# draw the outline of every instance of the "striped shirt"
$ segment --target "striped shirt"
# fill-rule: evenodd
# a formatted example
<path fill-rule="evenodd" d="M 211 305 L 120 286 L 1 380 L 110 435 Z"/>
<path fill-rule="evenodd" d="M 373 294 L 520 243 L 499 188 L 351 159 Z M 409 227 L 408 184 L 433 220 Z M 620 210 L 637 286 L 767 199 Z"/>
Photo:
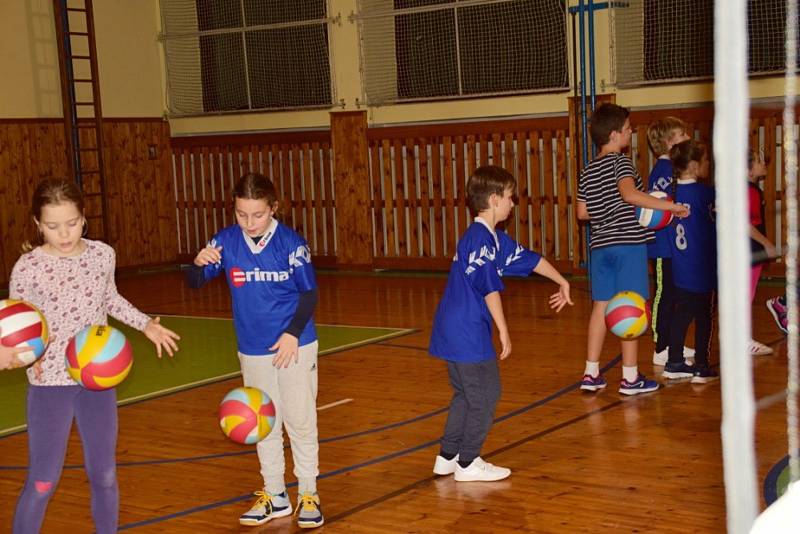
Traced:
<path fill-rule="evenodd" d="M 616 245 L 643 244 L 654 240 L 653 232 L 641 226 L 636 219 L 634 206 L 625 202 L 619 192 L 618 183 L 621 178 L 633 177 L 637 189 L 642 190 L 642 180 L 629 158 L 619 153 L 610 153 L 589 163 L 580 176 L 578 187 L 577 200 L 585 203 L 590 217 L 591 231 L 591 249 Z"/>

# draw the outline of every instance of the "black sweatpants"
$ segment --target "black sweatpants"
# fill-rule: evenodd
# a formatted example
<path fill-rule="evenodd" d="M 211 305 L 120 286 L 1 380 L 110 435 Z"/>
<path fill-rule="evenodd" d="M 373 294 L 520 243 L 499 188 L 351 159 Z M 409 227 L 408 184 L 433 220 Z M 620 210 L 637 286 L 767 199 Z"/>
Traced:
<path fill-rule="evenodd" d="M 654 310 L 653 325 L 655 348 L 655 352 L 660 352 L 666 349 L 669 345 L 671 329 L 671 323 L 674 312 L 674 299 L 675 287 L 673 281 L 671 258 L 656 258 L 655 263 L 656 287 L 654 302 Z"/>
<path fill-rule="evenodd" d="M 674 304 L 669 341 L 669 363 L 679 363 L 684 360 L 683 349 L 688 328 L 693 320 L 695 323 L 695 366 L 708 366 L 709 362 L 713 308 L 713 292 L 697 293 L 674 287 Z"/>

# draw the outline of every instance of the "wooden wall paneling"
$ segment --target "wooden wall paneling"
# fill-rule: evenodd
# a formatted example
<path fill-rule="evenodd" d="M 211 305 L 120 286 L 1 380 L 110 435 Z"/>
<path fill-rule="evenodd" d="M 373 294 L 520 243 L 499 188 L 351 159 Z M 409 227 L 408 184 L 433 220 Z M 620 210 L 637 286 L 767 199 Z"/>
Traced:
<path fill-rule="evenodd" d="M 371 192 L 371 214 L 374 232 L 373 235 L 374 251 L 375 257 L 386 257 L 386 249 L 384 241 L 385 232 L 384 219 L 385 208 L 382 191 L 382 181 L 380 171 L 381 167 L 378 142 L 371 142 L 369 146 L 370 180 Z"/>
<path fill-rule="evenodd" d="M 229 197 L 230 193 L 227 187 L 225 187 L 225 177 L 223 168 L 224 164 L 224 156 L 219 146 L 215 145 L 211 147 L 210 158 L 210 166 L 212 170 L 214 195 L 217 201 L 216 214 L 217 220 L 216 225 L 218 230 L 228 226 L 229 222 L 233 220 L 232 206 Z"/>
<path fill-rule="evenodd" d="M 478 146 L 476 147 L 476 151 L 478 155 L 476 168 L 479 166 L 489 165 L 492 160 L 491 158 L 489 144 L 490 135 L 486 134 L 480 134 L 478 137 Z M 496 153 L 495 156 L 496 159 Z"/>
<path fill-rule="evenodd" d="M 503 168 L 513 175 L 515 174 L 512 137 L 511 133 L 506 133 L 503 140 L 498 132 L 492 135 L 493 164 Z M 505 225 L 505 230 L 512 239 L 518 241 L 519 229 L 519 210 L 514 209 L 511 213 Z"/>
<path fill-rule="evenodd" d="M 505 155 L 503 152 L 503 148 L 501 134 L 497 132 L 491 133 L 491 148 L 492 156 L 488 163 L 493 165 L 502 167 L 506 167 Z"/>
<path fill-rule="evenodd" d="M 569 260 L 569 235 L 571 223 L 569 216 L 567 189 L 567 158 L 566 135 L 565 130 L 557 130 L 556 135 L 556 180 L 557 202 L 558 226 L 558 241 L 559 247 L 557 259 L 564 261 Z"/>
<path fill-rule="evenodd" d="M 470 171 L 466 167 L 467 163 L 465 160 L 466 143 L 468 143 L 462 135 L 456 136 L 455 148 L 456 172 L 455 176 L 457 203 L 458 207 L 455 232 L 454 235 L 456 242 L 465 231 L 470 223 L 469 207 L 466 198 L 466 183 Z M 453 252 L 457 250 L 454 247 Z"/>
<path fill-rule="evenodd" d="M 383 208 L 385 215 L 386 243 L 386 247 L 384 252 L 386 257 L 394 257 L 398 255 L 397 248 L 395 217 L 395 189 L 392 177 L 392 168 L 391 145 L 389 139 L 382 139 L 380 142 L 380 150 L 382 169 L 383 174 L 378 176 L 382 178 L 384 199 Z"/>
<path fill-rule="evenodd" d="M 163 262 L 176 260 L 178 247 L 177 248 L 175 201 L 172 167 L 171 166 L 172 156 L 170 148 L 170 132 L 169 123 L 165 121 L 158 122 L 158 127 L 153 129 L 151 143 L 157 146 L 158 159 L 152 164 L 157 177 L 157 191 L 159 246 L 161 254 L 157 261 Z"/>
<path fill-rule="evenodd" d="M 444 136 L 442 142 L 443 183 L 444 183 L 443 193 L 445 208 L 445 220 L 446 232 L 445 236 L 447 257 L 453 256 L 455 252 L 455 244 L 457 239 L 455 221 L 455 198 L 456 194 L 454 185 L 453 164 L 452 150 L 453 146 L 451 136 Z"/>
<path fill-rule="evenodd" d="M 422 250 L 422 255 L 426 257 L 432 256 L 432 250 L 435 246 L 432 247 L 432 239 L 438 228 L 436 225 L 432 225 L 430 197 L 430 181 L 428 161 L 428 139 L 424 137 L 419 139 L 417 148 L 418 152 L 418 163 L 419 195 Z"/>
<path fill-rule="evenodd" d="M 466 140 L 467 166 L 465 180 L 465 185 L 468 178 L 469 178 L 476 169 L 478 165 L 477 154 L 478 149 L 475 135 L 467 135 Z"/>
<path fill-rule="evenodd" d="M 320 147 L 319 142 L 315 142 L 311 143 L 308 157 L 311 170 L 310 178 L 313 185 L 313 206 L 315 230 L 315 255 L 323 255 L 325 252 L 325 224 L 323 216 L 323 208 L 322 193 L 324 184 L 321 170 L 320 159 Z"/>
<path fill-rule="evenodd" d="M 290 152 L 290 146 L 286 144 L 281 144 L 279 149 L 282 181 L 284 188 L 283 202 L 286 208 L 284 211 L 285 215 L 285 223 L 293 228 L 296 228 L 296 221 L 297 217 L 294 205 L 295 197 L 291 167 Z"/>
<path fill-rule="evenodd" d="M 132 163 L 136 168 L 138 179 L 136 185 L 138 205 L 138 213 L 131 214 L 130 218 L 136 217 L 141 220 L 140 227 L 144 238 L 137 241 L 133 257 L 129 258 L 129 266 L 142 262 L 150 264 L 155 263 L 157 258 L 158 206 L 156 202 L 154 183 L 155 179 L 153 168 L 148 159 L 148 142 L 151 123 L 133 122 L 131 125 L 135 141 L 134 146 L 134 152 L 131 156 Z M 128 246 L 127 242 L 124 246 Z"/>
<path fill-rule="evenodd" d="M 409 255 L 408 244 L 408 231 L 406 223 L 406 204 L 404 178 L 403 146 L 400 139 L 395 139 L 393 145 L 394 173 L 395 201 L 397 220 L 397 232 L 399 252 L 399 257 L 405 257 Z"/>
<path fill-rule="evenodd" d="M 646 188 L 646 180 L 649 174 L 649 145 L 647 139 L 647 124 L 639 125 L 635 132 L 637 136 L 637 149 L 634 155 L 634 165 L 645 183 Z"/>
<path fill-rule="evenodd" d="M 520 131 L 515 133 L 515 138 L 512 142 L 516 144 L 515 170 L 515 174 L 517 181 L 517 191 L 518 199 L 517 216 L 519 224 L 519 230 L 517 236 L 517 241 L 527 248 L 531 248 L 530 237 L 530 219 L 529 215 L 530 195 L 529 177 L 527 166 L 528 159 L 527 155 L 526 136 L 524 132 Z"/>
<path fill-rule="evenodd" d="M 443 245 L 444 235 L 443 212 L 442 214 L 443 198 L 442 179 L 440 150 L 441 148 L 441 140 L 437 137 L 431 139 L 430 148 L 431 152 L 430 165 L 430 174 L 433 209 L 433 215 L 431 223 L 432 245 L 432 256 L 445 257 Z"/>
<path fill-rule="evenodd" d="M 3 202 L 3 208 L 0 212 L 0 260 L 2 264 L 0 268 L 0 281 L 4 286 L 8 283 L 13 265 L 18 256 L 12 253 L 15 243 L 12 231 L 14 227 L 21 228 L 25 226 L 16 220 L 15 213 L 21 209 L 21 200 L 17 194 L 16 177 L 10 172 L 12 153 L 9 140 L 9 133 L 11 129 L 9 125 L 0 124 L 0 171 L 2 175 L 0 182 L 0 198 Z"/>
<path fill-rule="evenodd" d="M 367 128 L 367 111 L 331 113 L 331 135 L 334 159 L 334 179 L 336 186 L 336 218 L 338 242 L 337 263 L 346 267 L 359 269 L 372 268 L 374 258 L 373 254 L 372 231 L 368 215 L 369 209 L 369 202 Z"/>
<path fill-rule="evenodd" d="M 418 176 L 416 148 L 416 139 L 412 138 L 405 138 L 405 152 L 404 162 L 405 174 L 404 179 L 407 190 L 407 197 L 408 211 L 407 218 L 409 229 L 409 235 L 408 240 L 410 252 L 410 256 L 417 257 L 421 256 L 420 249 L 420 231 L 419 194 L 417 184 Z"/>
<path fill-rule="evenodd" d="M 211 170 L 213 167 L 209 147 L 201 146 L 199 152 L 199 174 L 202 178 L 202 192 L 203 208 L 205 231 L 201 246 L 205 245 L 217 231 L 218 229 L 215 223 L 215 212 L 216 208 L 215 204 L 214 185 Z"/>
<path fill-rule="evenodd" d="M 544 164 L 543 180 L 544 190 L 543 204 L 544 206 L 544 219 L 543 223 L 545 236 L 543 254 L 548 257 L 554 258 L 555 256 L 554 206 L 554 173 L 552 141 L 554 136 L 550 130 L 543 131 L 543 149 L 542 156 Z"/>
<path fill-rule="evenodd" d="M 177 187 L 179 212 L 178 213 L 178 221 L 179 233 L 182 239 L 181 253 L 190 254 L 195 248 L 189 226 L 188 203 L 186 190 L 187 182 L 186 176 L 188 167 L 188 150 L 184 148 L 176 150 L 176 169 L 178 172 L 176 183 Z"/>
<path fill-rule="evenodd" d="M 315 228 L 314 207 L 313 203 L 314 195 L 313 180 L 311 168 L 311 160 L 310 147 L 308 143 L 302 143 L 299 152 L 301 159 L 301 173 L 303 178 L 304 192 L 304 202 L 306 237 L 307 241 L 311 244 L 312 248 L 315 252 L 320 248 L 317 239 L 317 229 Z"/>
<path fill-rule="evenodd" d="M 301 170 L 300 151 L 298 144 L 292 144 L 290 150 L 293 199 L 292 203 L 295 208 L 294 213 L 295 213 L 294 228 L 298 233 L 308 239 L 307 225 L 307 216 L 304 204 L 303 183 L 303 178 Z"/>
<path fill-rule="evenodd" d="M 336 220 L 334 211 L 334 207 L 336 203 L 336 193 L 333 175 L 333 155 L 330 143 L 326 141 L 321 144 L 322 153 L 321 158 L 321 166 L 324 185 L 324 192 L 325 218 L 326 222 L 325 227 L 327 248 L 326 254 L 330 256 L 334 256 L 338 245 L 336 235 Z"/>
<path fill-rule="evenodd" d="M 542 236 L 543 232 L 542 221 L 542 182 L 543 178 L 541 169 L 540 156 L 540 137 L 538 131 L 530 131 L 528 134 L 530 146 L 529 160 L 531 189 L 530 194 L 532 205 L 531 227 L 533 238 L 531 245 L 532 249 L 542 254 L 545 252 L 542 246 Z"/>
<path fill-rule="evenodd" d="M 280 146 L 276 144 L 271 144 L 269 148 L 269 163 L 270 167 L 269 174 L 276 188 L 281 205 L 285 207 L 288 200 L 281 168 L 281 155 Z"/>

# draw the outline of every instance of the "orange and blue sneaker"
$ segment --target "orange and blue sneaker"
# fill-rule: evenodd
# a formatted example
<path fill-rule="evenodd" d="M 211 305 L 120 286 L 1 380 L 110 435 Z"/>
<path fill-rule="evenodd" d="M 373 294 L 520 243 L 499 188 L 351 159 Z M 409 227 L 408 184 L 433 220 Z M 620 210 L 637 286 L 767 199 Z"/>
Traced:
<path fill-rule="evenodd" d="M 596 391 L 604 388 L 608 385 L 606 381 L 601 374 L 596 377 L 592 377 L 591 375 L 587 374 L 582 378 L 580 386 L 580 390 L 591 391 Z"/>
<path fill-rule="evenodd" d="M 653 380 L 648 380 L 644 375 L 640 373 L 635 381 L 630 382 L 623 378 L 620 383 L 619 393 L 627 395 L 634 395 L 651 392 L 657 390 L 659 387 L 659 383 Z"/>
<path fill-rule="evenodd" d="M 306 492 L 298 496 L 298 504 L 295 513 L 297 516 L 297 523 L 300 528 L 315 528 L 324 525 L 324 518 L 321 510 L 320 499 L 317 493 Z"/>
<path fill-rule="evenodd" d="M 256 526 L 261 525 L 273 519 L 290 515 L 293 511 L 286 491 L 279 494 L 271 494 L 264 491 L 257 491 L 253 494 L 259 498 L 248 511 L 240 516 L 239 520 L 240 524 L 247 526 Z"/>

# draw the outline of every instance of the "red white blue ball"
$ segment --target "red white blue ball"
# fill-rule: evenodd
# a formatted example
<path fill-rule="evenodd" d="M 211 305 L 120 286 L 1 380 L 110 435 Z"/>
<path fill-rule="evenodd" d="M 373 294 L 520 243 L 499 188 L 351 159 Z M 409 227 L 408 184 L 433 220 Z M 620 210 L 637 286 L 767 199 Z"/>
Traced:
<path fill-rule="evenodd" d="M 651 230 L 659 230 L 664 228 L 671 223 L 673 216 L 672 212 L 668 211 L 648 208 L 637 207 L 635 209 L 635 216 L 640 225 Z M 648 195 L 664 200 L 671 200 L 667 193 L 659 191 L 650 191 Z"/>
<path fill-rule="evenodd" d="M 7 299 L 0 301 L 0 344 L 9 347 L 30 347 L 30 351 L 19 353 L 16 358 L 25 365 L 31 364 L 43 355 L 47 346 L 49 338 L 49 331 L 47 322 L 43 315 L 34 305 L 22 300 Z"/>

